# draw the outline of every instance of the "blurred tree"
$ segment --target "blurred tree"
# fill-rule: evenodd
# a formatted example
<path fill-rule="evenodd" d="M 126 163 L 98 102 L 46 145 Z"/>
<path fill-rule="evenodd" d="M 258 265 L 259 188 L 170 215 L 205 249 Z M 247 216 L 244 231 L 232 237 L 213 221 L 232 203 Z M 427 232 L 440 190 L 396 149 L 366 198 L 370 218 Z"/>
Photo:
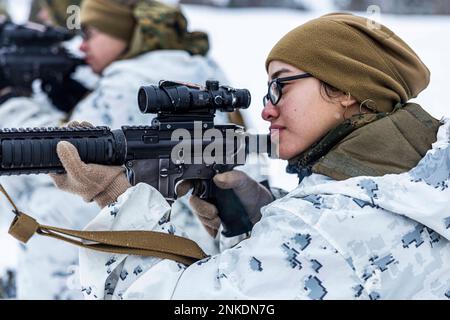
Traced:
<path fill-rule="evenodd" d="M 232 7 L 286 7 L 300 9 L 305 9 L 305 8 L 302 3 L 302 1 L 288 0 L 230 0 L 229 2 L 229 6 Z"/>
<path fill-rule="evenodd" d="M 303 0 L 181 0 L 180 3 L 191 4 L 211 5 L 215 6 L 242 7 L 285 7 L 299 9 L 305 9 L 306 7 Z"/>
<path fill-rule="evenodd" d="M 196 4 L 201 5 L 220 6 L 228 6 L 229 2 L 229 0 L 181 0 L 178 2 L 185 4 Z"/>
<path fill-rule="evenodd" d="M 450 0 L 431 0 L 427 1 L 417 0 L 398 0 L 394 1 L 388 0 L 334 0 L 336 6 L 341 10 L 360 11 L 366 11 L 370 5 L 376 5 L 380 7 L 382 13 L 405 14 L 450 14 Z"/>

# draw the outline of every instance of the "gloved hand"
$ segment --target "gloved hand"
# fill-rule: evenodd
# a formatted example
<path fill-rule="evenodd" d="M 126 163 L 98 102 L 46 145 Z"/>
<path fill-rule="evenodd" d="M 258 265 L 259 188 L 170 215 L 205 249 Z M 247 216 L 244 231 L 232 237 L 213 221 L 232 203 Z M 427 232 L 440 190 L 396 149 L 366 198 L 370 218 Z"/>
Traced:
<path fill-rule="evenodd" d="M 27 88 L 12 87 L 9 83 L 0 76 L 0 105 L 12 98 L 21 97 L 31 97 L 32 93 L 32 90 Z"/>
<path fill-rule="evenodd" d="M 67 173 L 63 174 L 50 174 L 57 187 L 61 189 L 81 196 L 87 202 L 94 201 L 102 208 L 113 202 L 131 186 L 125 174 L 125 168 L 118 166 L 107 166 L 95 164 L 86 164 L 81 160 L 77 150 L 72 144 L 66 141 L 60 141 L 57 146 L 57 153 L 59 158 Z M 92 127 L 91 123 L 85 122 L 80 123 L 73 121 L 68 124 L 68 127 Z"/>
<path fill-rule="evenodd" d="M 253 224 L 257 223 L 261 217 L 260 209 L 264 206 L 272 202 L 274 199 L 270 191 L 262 185 L 251 178 L 246 173 L 236 170 L 231 171 L 216 175 L 213 179 L 214 183 L 221 189 L 232 189 L 241 202 L 250 220 Z M 221 223 L 216 206 L 200 199 L 198 196 L 192 195 L 189 200 L 190 204 L 209 234 L 214 238 L 216 236 Z M 186 194 L 192 186 L 192 181 L 183 181 L 177 188 L 176 192 L 178 196 L 182 196 Z"/>
<path fill-rule="evenodd" d="M 67 113 L 71 112 L 73 109 L 90 91 L 79 82 L 73 79 L 69 75 L 61 82 L 54 80 L 56 79 L 48 80 L 43 80 L 41 84 L 41 88 L 47 95 L 55 107 L 60 110 Z"/>
<path fill-rule="evenodd" d="M 16 96 L 13 89 L 10 87 L 1 87 L 0 90 L 0 105 L 4 103 L 10 99 L 11 98 L 16 97 Z"/>

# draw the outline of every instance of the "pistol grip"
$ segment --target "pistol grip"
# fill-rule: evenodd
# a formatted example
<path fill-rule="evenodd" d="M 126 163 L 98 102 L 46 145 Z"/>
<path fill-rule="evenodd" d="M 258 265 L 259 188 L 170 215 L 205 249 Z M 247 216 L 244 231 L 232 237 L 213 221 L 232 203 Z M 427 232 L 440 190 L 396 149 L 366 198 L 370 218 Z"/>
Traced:
<path fill-rule="evenodd" d="M 217 207 L 223 228 L 222 234 L 227 237 L 231 237 L 243 234 L 252 230 L 253 225 L 249 218 L 247 213 L 240 200 L 232 189 L 222 189 L 218 187 L 212 182 L 211 185 L 211 192 L 210 194 L 211 198 L 207 200 L 209 202 L 213 204 Z"/>

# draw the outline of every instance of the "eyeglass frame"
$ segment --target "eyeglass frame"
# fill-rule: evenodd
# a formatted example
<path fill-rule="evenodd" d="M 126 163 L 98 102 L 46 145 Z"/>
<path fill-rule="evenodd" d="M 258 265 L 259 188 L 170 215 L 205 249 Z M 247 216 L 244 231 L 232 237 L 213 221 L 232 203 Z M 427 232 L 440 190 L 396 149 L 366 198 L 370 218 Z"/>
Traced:
<path fill-rule="evenodd" d="M 82 26 L 80 34 L 83 41 L 89 41 L 98 34 L 98 29 L 94 28 L 93 28 L 90 26 Z"/>
<path fill-rule="evenodd" d="M 282 90 L 286 82 L 312 77 L 314 76 L 309 73 L 304 73 L 298 75 L 280 78 L 276 78 L 272 80 L 268 83 L 268 89 L 267 93 L 263 98 L 263 104 L 264 108 L 267 104 L 269 100 L 274 106 L 277 105 L 280 100 L 282 96 Z M 271 95 L 270 93 L 270 89 L 274 82 L 277 85 L 277 89 L 280 93 L 277 100 L 276 101 L 272 101 Z"/>

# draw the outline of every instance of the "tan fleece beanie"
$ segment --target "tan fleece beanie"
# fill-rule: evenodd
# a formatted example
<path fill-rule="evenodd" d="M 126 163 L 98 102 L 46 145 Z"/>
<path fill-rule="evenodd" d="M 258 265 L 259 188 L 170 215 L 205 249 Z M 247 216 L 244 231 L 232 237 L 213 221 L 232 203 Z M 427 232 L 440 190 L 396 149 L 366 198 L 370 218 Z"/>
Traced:
<path fill-rule="evenodd" d="M 294 29 L 284 36 L 275 46 L 270 53 L 266 61 L 266 69 L 271 61 L 278 60 L 287 63 L 304 71 L 344 92 L 348 92 L 360 102 L 364 102 L 366 106 L 378 112 L 390 112 L 398 102 L 404 103 L 418 95 L 429 84 L 430 72 L 413 50 L 401 39 L 386 27 L 362 17 L 343 13 L 333 13 L 308 22 Z"/>
<path fill-rule="evenodd" d="M 133 6 L 126 4 L 121 4 L 116 0 L 83 0 L 81 7 L 81 24 L 94 27 L 105 33 L 114 37 L 126 41 L 128 44 L 133 35 L 136 23 L 133 13 Z"/>

